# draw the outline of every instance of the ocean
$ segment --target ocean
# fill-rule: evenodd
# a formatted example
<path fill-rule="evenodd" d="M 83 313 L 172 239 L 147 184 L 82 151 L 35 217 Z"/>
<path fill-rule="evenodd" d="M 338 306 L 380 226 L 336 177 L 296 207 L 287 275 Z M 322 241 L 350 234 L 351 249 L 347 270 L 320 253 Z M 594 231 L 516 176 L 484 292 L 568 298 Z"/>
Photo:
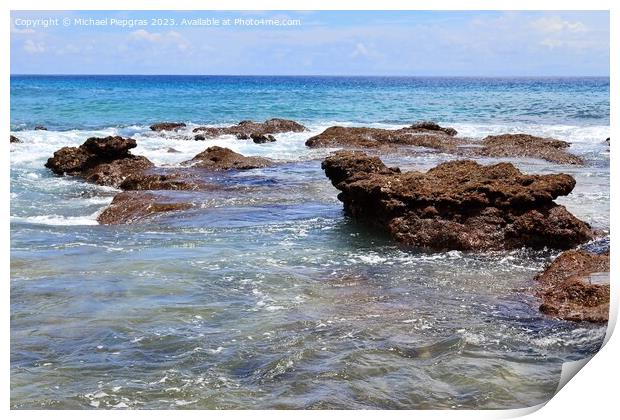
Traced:
<path fill-rule="evenodd" d="M 532 294 L 533 278 L 559 251 L 522 249 L 506 252 L 434 252 L 401 248 L 386 235 L 345 217 L 337 193 L 319 166 L 331 149 L 307 149 L 304 140 L 334 125 L 397 128 L 425 119 L 456 128 L 461 136 L 480 138 L 492 134 L 521 132 L 571 141 L 571 152 L 585 158 L 585 166 L 560 165 L 529 158 L 508 159 L 526 173 L 568 173 L 578 181 L 571 195 L 556 200 L 598 230 L 609 231 L 609 78 L 463 78 L 240 76 L 11 76 L 11 133 L 23 141 L 11 144 L 11 408 L 522 408 L 547 401 L 557 389 L 562 363 L 594 355 L 602 343 L 606 327 L 558 320 L 542 315 Z M 57 177 L 42 165 L 59 147 L 79 145 L 91 136 L 128 135 L 139 143 L 132 153 L 145 156 L 158 165 L 174 166 L 215 144 L 242 153 L 281 160 L 276 167 L 214 175 L 214 179 L 239 188 L 206 195 L 199 209 L 162 215 L 147 223 L 113 226 L 99 226 L 95 219 L 118 191 L 69 177 Z M 198 125 L 227 125 L 250 119 L 258 121 L 276 117 L 296 120 L 309 128 L 309 132 L 276 134 L 276 143 L 260 144 L 227 136 L 205 141 L 172 139 L 149 130 L 149 124 L 162 121 L 185 122 L 191 128 Z M 425 170 L 456 157 L 431 151 L 410 155 L 385 155 L 382 159 L 405 170 Z M 482 163 L 496 163 L 505 159 L 481 158 Z"/>

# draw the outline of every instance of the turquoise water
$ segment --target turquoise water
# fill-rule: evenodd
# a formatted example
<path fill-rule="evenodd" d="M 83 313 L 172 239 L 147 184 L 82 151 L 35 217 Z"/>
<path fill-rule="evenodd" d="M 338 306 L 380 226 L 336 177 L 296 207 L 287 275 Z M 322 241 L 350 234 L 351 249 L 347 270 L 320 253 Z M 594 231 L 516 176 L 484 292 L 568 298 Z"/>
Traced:
<path fill-rule="evenodd" d="M 153 76 L 11 76 L 11 123 L 13 129 L 32 128 L 37 124 L 60 130 L 143 124 L 171 119 L 199 123 L 229 123 L 247 119 L 265 120 L 276 115 L 305 122 L 314 121 L 347 121 L 359 123 L 386 123 L 405 124 L 413 120 L 426 119 L 457 122 L 498 123 L 523 123 L 609 125 L 609 78 L 505 79 L 373 77 L 311 77 Z"/>
<path fill-rule="evenodd" d="M 574 193 L 558 201 L 599 230 L 609 231 L 609 147 L 603 142 L 609 135 L 609 79 L 484 79 L 78 76 L 12 76 L 11 81 L 11 128 L 24 143 L 11 144 L 11 407 L 18 408 L 514 408 L 534 405 L 550 399 L 557 387 L 562 363 L 591 355 L 598 350 L 605 334 L 605 327 L 559 321 L 541 315 L 531 294 L 532 278 L 558 251 L 519 250 L 499 253 L 425 252 L 401 249 L 380 232 L 367 229 L 344 216 L 336 192 L 319 167 L 329 150 L 307 150 L 304 140 L 333 124 L 396 127 L 426 118 L 454 127 L 463 135 L 477 138 L 505 132 L 527 132 L 571 141 L 571 151 L 587 159 L 584 167 L 557 165 L 534 159 L 511 160 L 529 173 L 567 172 L 578 180 Z M 192 193 L 198 208 L 157 218 L 148 223 L 122 226 L 98 226 L 95 218 L 118 191 L 52 175 L 42 164 L 60 147 L 80 145 L 88 136 L 129 135 L 139 142 L 135 151 L 159 165 L 174 166 L 214 144 L 246 154 L 281 160 L 277 167 L 218 175 L 209 180 L 233 187 L 217 193 Z M 167 120 L 198 124 L 223 124 L 248 119 L 261 120 L 274 117 L 291 118 L 306 124 L 309 132 L 277 134 L 275 143 L 260 145 L 226 136 L 204 142 L 162 136 L 147 129 L 150 123 Z M 383 155 L 386 163 L 423 171 L 454 156 L 423 151 L 414 155 Z M 49 131 L 32 130 L 44 124 Z M 167 153 L 170 146 L 181 153 Z"/>

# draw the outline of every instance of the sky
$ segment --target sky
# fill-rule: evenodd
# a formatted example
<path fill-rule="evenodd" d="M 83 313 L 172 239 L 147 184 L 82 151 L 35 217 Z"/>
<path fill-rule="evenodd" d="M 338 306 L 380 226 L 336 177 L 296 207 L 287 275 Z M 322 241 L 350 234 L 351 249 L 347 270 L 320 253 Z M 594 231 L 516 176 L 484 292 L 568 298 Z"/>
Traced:
<path fill-rule="evenodd" d="M 305 12 L 281 11 L 216 12 L 206 11 L 27 11 L 12 11 L 11 16 L 11 74 L 158 74 L 263 75 L 487 76 L 609 76 L 609 12 L 579 11 L 330 11 Z M 288 22 L 286 26 L 269 24 L 276 20 Z M 88 23 L 97 20 L 99 25 L 85 25 L 81 19 Z"/>

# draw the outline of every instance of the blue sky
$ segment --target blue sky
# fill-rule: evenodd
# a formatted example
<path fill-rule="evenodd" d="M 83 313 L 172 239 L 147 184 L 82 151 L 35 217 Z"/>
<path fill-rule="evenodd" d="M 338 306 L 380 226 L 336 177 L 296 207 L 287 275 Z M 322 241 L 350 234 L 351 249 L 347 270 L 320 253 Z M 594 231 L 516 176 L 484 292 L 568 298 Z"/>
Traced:
<path fill-rule="evenodd" d="M 265 75 L 395 75 L 430 76 L 609 76 L 609 12 L 577 11 L 573 12 L 407 11 L 388 12 L 341 11 L 300 12 L 278 11 L 221 12 L 199 11 L 118 11 L 42 12 L 31 11 L 11 13 L 11 74 L 222 74 Z M 242 26 L 236 25 L 213 27 L 179 25 L 183 19 L 221 19 L 300 19 L 297 26 Z M 129 27 L 112 26 L 75 26 L 74 18 L 146 19 L 150 25 Z M 24 27 L 25 19 L 59 18 L 59 27 Z M 152 26 L 151 18 L 175 19 L 175 26 Z M 64 17 L 72 20 L 69 27 L 62 26 Z"/>

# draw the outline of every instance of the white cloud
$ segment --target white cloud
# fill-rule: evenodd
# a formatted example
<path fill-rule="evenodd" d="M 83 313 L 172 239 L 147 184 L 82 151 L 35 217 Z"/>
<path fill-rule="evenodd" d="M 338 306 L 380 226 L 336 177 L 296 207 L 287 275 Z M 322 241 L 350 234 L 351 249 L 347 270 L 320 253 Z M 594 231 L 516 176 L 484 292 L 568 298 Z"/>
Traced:
<path fill-rule="evenodd" d="M 179 33 L 175 31 L 171 31 L 164 33 L 159 33 L 149 32 L 143 29 L 142 29 L 129 33 L 130 42 L 144 42 L 156 45 L 160 48 L 165 47 L 171 47 L 176 48 L 180 51 L 185 51 L 189 50 L 190 46 L 186 39 Z"/>
<path fill-rule="evenodd" d="M 370 54 L 366 46 L 362 43 L 357 43 L 355 48 L 351 55 L 352 58 L 361 57 L 369 57 Z"/>
<path fill-rule="evenodd" d="M 161 40 L 163 36 L 159 33 L 152 33 L 147 31 L 143 29 L 141 29 L 133 32 L 131 32 L 129 36 L 131 40 L 144 41 L 153 42 L 157 42 Z"/>
<path fill-rule="evenodd" d="M 585 24 L 579 21 L 572 21 L 565 20 L 558 16 L 552 16 L 548 17 L 544 17 L 534 21 L 531 25 L 537 30 L 548 33 L 578 33 L 587 31 L 587 28 Z"/>
<path fill-rule="evenodd" d="M 26 52 L 30 54 L 37 54 L 42 53 L 46 51 L 45 45 L 41 42 L 36 42 L 32 40 L 28 39 L 24 43 L 23 47 Z"/>

